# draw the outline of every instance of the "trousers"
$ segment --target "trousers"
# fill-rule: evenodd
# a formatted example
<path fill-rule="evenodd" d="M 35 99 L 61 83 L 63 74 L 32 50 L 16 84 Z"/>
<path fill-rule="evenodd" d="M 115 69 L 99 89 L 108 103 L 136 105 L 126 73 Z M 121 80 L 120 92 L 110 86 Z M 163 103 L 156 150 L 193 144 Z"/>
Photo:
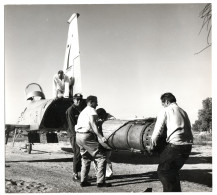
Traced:
<path fill-rule="evenodd" d="M 165 148 L 160 155 L 160 162 L 157 170 L 159 179 L 161 182 L 163 186 L 163 192 L 181 192 L 180 177 L 179 172 L 182 167 L 186 161 L 189 157 L 190 153 L 191 153 L 192 145 L 178 145 L 168 144 Z"/>
<path fill-rule="evenodd" d="M 106 150 L 106 163 L 107 161 L 106 165 L 107 163 L 106 168 L 106 177 L 108 177 L 108 178 L 112 176 L 113 176 L 113 171 L 112 164 L 110 159 L 111 155 L 111 150 Z M 97 172 L 97 165 L 94 161 L 94 167 Z"/>
<path fill-rule="evenodd" d="M 73 161 L 73 172 L 76 174 L 81 171 L 81 160 L 80 147 L 77 145 L 76 140 L 76 134 L 74 135 L 72 135 L 69 137 L 71 146 L 72 146 L 73 154 L 74 152 Z"/>
<path fill-rule="evenodd" d="M 106 164 L 106 155 L 105 151 L 101 145 L 99 143 L 96 136 L 92 133 L 87 133 L 83 134 L 79 133 L 76 133 L 76 141 L 80 148 L 81 158 L 82 156 L 81 177 L 81 182 L 83 182 L 87 181 L 88 177 L 88 174 L 90 170 L 91 161 L 93 161 L 96 163 L 97 167 L 96 171 L 97 183 L 103 183 L 105 182 Z"/>

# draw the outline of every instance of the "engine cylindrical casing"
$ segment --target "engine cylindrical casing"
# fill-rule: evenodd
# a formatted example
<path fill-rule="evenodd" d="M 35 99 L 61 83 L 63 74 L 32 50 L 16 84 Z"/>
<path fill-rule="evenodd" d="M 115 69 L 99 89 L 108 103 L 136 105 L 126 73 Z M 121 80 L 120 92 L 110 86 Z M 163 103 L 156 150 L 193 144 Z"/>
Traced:
<path fill-rule="evenodd" d="M 131 149 L 139 150 L 143 151 L 148 150 L 151 144 L 150 141 L 151 135 L 152 135 L 155 123 L 155 119 L 153 118 L 149 118 L 151 119 L 133 120 L 129 121 L 115 120 L 111 120 L 105 121 L 103 125 L 102 126 L 102 130 L 104 135 L 107 139 L 107 144 L 111 149 L 126 150 L 133 150 Z M 105 147 L 106 147 L 105 144 L 101 144 Z M 118 127 L 118 123 L 120 124 Z"/>

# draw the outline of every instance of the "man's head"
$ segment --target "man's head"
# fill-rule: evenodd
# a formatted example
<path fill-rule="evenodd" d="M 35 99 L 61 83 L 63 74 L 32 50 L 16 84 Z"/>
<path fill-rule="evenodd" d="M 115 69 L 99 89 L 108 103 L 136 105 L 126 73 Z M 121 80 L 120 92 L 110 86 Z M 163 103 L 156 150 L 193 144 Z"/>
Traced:
<path fill-rule="evenodd" d="M 59 70 L 58 73 L 58 77 L 59 79 L 63 79 L 64 72 L 61 70 Z"/>
<path fill-rule="evenodd" d="M 82 94 L 78 93 L 74 95 L 73 98 L 74 105 L 79 106 L 81 103 L 83 99 L 83 98 Z"/>
<path fill-rule="evenodd" d="M 99 107 L 96 111 L 98 115 L 98 117 L 102 120 L 106 120 L 108 114 L 107 113 L 105 110 L 106 109 L 100 108 Z"/>
<path fill-rule="evenodd" d="M 176 100 L 175 96 L 171 93 L 163 93 L 165 94 L 161 95 L 161 98 L 160 98 L 162 102 L 162 104 L 165 108 L 166 107 L 172 103 L 176 102 Z"/>
<path fill-rule="evenodd" d="M 86 101 L 88 106 L 95 108 L 98 106 L 98 101 L 96 96 L 93 96 L 91 95 L 87 97 Z"/>

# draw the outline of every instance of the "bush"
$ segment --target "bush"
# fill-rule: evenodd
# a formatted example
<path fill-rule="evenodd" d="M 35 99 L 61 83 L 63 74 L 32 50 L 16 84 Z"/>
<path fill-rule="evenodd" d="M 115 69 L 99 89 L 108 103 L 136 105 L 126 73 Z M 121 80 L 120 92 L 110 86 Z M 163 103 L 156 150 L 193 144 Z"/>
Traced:
<path fill-rule="evenodd" d="M 202 109 L 198 111 L 198 120 L 196 120 L 194 124 L 192 126 L 192 130 L 200 132 L 208 131 L 209 133 L 212 129 L 212 98 L 206 98 L 206 99 L 202 101 L 203 108 Z"/>
<path fill-rule="evenodd" d="M 194 136 L 194 145 L 212 145 L 212 133 L 209 133 L 203 132 L 201 133 L 195 133 Z"/>

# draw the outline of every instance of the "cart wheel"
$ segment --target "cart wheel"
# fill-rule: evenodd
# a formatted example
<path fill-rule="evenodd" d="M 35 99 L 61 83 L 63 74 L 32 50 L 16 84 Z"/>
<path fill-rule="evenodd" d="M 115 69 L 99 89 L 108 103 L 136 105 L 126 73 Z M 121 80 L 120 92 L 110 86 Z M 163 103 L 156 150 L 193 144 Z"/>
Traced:
<path fill-rule="evenodd" d="M 32 148 L 32 144 L 30 143 L 28 144 L 27 145 L 27 150 L 28 154 L 31 154 Z"/>

